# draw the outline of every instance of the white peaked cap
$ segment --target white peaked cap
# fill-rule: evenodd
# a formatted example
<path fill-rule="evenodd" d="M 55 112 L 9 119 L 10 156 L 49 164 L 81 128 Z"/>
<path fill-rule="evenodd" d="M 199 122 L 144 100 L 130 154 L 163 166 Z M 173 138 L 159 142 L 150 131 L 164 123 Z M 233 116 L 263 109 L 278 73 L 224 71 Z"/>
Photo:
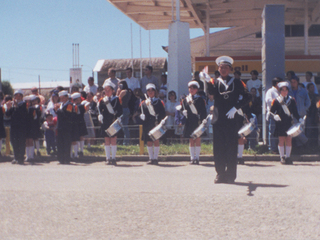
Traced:
<path fill-rule="evenodd" d="M 59 92 L 59 97 L 64 96 L 68 96 L 68 92 L 65 90 L 63 90 Z"/>
<path fill-rule="evenodd" d="M 146 85 L 146 90 L 147 90 L 151 88 L 156 89 L 156 86 L 152 83 L 150 83 Z"/>
<path fill-rule="evenodd" d="M 109 86 L 110 87 L 114 89 L 115 89 L 116 85 L 112 82 L 109 80 L 107 81 L 105 81 L 104 85 L 103 83 L 103 88 L 105 88 Z"/>
<path fill-rule="evenodd" d="M 289 83 L 287 82 L 279 82 L 278 85 L 279 89 L 283 87 L 285 87 L 289 88 Z"/>
<path fill-rule="evenodd" d="M 232 66 L 233 62 L 234 62 L 233 58 L 232 58 L 228 56 L 221 56 L 216 59 L 216 63 L 219 67 L 221 64 L 225 64 L 231 66 Z"/>
<path fill-rule="evenodd" d="M 19 94 L 23 95 L 24 94 L 22 90 L 20 89 L 16 90 L 14 93 L 14 95 Z"/>
<path fill-rule="evenodd" d="M 76 92 L 72 94 L 71 97 L 72 99 L 76 99 L 81 97 L 81 94 L 78 92 Z"/>
<path fill-rule="evenodd" d="M 32 94 L 28 96 L 28 100 L 32 101 L 36 99 L 38 97 L 36 95 Z"/>
<path fill-rule="evenodd" d="M 192 86 L 196 86 L 199 90 L 200 86 L 199 83 L 196 81 L 191 81 L 188 83 L 188 87 Z"/>

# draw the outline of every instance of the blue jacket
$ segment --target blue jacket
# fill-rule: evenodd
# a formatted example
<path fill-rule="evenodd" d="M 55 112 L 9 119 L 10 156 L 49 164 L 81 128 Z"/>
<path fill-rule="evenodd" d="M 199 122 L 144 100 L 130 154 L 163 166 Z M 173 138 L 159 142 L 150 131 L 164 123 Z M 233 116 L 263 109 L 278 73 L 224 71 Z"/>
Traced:
<path fill-rule="evenodd" d="M 301 117 L 305 116 L 311 104 L 310 97 L 309 99 L 308 93 L 306 89 L 301 87 L 302 86 L 298 86 L 297 94 L 295 96 L 294 94 L 292 90 L 293 89 L 290 89 L 288 94 L 294 98 L 296 102 L 297 106 L 298 112 L 300 116 Z"/>

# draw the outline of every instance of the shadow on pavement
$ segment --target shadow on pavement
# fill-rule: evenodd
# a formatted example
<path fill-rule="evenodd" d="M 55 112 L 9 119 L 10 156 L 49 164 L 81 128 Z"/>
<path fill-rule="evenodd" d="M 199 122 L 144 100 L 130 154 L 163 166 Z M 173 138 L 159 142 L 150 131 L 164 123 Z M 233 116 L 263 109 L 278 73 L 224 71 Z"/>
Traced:
<path fill-rule="evenodd" d="M 265 164 L 251 163 L 244 163 L 243 166 L 254 167 L 273 167 L 276 165 L 270 164 Z"/>
<path fill-rule="evenodd" d="M 232 184 L 235 185 L 242 186 L 246 186 L 248 187 L 248 191 L 247 195 L 250 196 L 255 196 L 251 193 L 254 191 L 259 187 L 276 188 L 283 188 L 288 186 L 289 185 L 275 184 L 270 184 L 256 183 L 252 183 L 251 181 L 247 183 L 241 182 L 236 182 Z"/>
<path fill-rule="evenodd" d="M 154 166 L 163 167 L 183 167 L 186 165 L 179 165 L 171 164 L 167 164 L 159 162 L 159 164 Z"/>
<path fill-rule="evenodd" d="M 116 163 L 118 164 L 114 167 L 141 167 L 145 165 L 142 164 L 136 165 L 128 164 Z"/>
<path fill-rule="evenodd" d="M 207 163 L 203 163 L 205 164 L 200 163 L 199 165 L 205 167 L 215 167 L 215 166 L 214 162 L 213 164 Z"/>

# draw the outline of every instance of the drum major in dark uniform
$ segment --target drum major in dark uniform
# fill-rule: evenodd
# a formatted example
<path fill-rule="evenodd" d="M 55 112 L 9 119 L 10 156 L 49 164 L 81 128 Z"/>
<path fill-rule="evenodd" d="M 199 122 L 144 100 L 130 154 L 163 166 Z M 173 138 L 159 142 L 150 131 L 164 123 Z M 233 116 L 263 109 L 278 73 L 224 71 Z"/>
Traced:
<path fill-rule="evenodd" d="M 14 159 L 12 162 L 13 164 L 17 163 L 22 164 L 24 163 L 24 158 L 26 142 L 26 138 L 27 120 L 26 122 L 28 111 L 27 106 L 25 101 L 23 101 L 23 93 L 20 89 L 14 92 L 14 101 L 6 104 L 7 108 L 6 115 L 11 117 L 11 123 L 10 138 L 14 153 Z"/>
<path fill-rule="evenodd" d="M 143 122 L 143 127 L 142 140 L 147 143 L 147 147 L 149 156 L 149 160 L 148 164 L 154 164 L 154 165 L 158 164 L 158 156 L 160 148 L 159 139 L 154 141 L 150 138 L 149 133 L 152 129 L 154 129 L 160 122 L 163 126 L 165 123 L 164 118 L 166 117 L 164 104 L 159 98 L 155 97 L 156 90 L 156 86 L 150 83 L 146 85 L 147 95 L 148 95 L 147 99 L 141 102 L 139 109 L 140 117 Z"/>
<path fill-rule="evenodd" d="M 110 81 L 106 81 L 103 86 L 106 93 L 106 97 L 105 97 L 99 101 L 98 106 L 99 114 L 98 118 L 101 124 L 101 134 L 105 139 L 106 164 L 112 165 L 116 165 L 116 159 L 117 143 L 116 145 L 117 138 L 117 134 L 111 137 L 105 132 L 122 114 L 122 107 L 118 97 L 113 94 L 115 94 L 115 90 L 116 85 Z M 112 155 L 110 157 L 110 149 Z"/>
<path fill-rule="evenodd" d="M 59 92 L 60 101 L 63 102 L 59 105 L 55 105 L 55 109 L 57 116 L 57 147 L 58 151 L 57 155 L 58 159 L 61 164 L 70 164 L 70 151 L 72 142 L 72 138 L 73 122 L 76 112 L 74 104 L 69 101 L 68 92 L 64 90 Z"/>
<path fill-rule="evenodd" d="M 216 59 L 216 62 L 219 67 L 220 77 L 208 84 L 208 91 L 214 95 L 215 102 L 214 106 L 218 111 L 218 119 L 213 126 L 214 134 L 214 157 L 217 176 L 214 183 L 233 183 L 236 178 L 237 160 L 238 130 L 235 115 L 239 113 L 240 108 L 247 104 L 251 98 L 244 84 L 241 80 L 233 78 L 229 76 L 233 59 L 227 56 L 222 56 Z"/>
<path fill-rule="evenodd" d="M 188 84 L 189 94 L 183 101 L 181 104 L 181 109 L 183 114 L 186 118 L 186 121 L 183 134 L 185 138 L 189 138 L 190 163 L 191 164 L 199 164 L 199 158 L 201 150 L 201 139 L 202 138 L 198 137 L 194 140 L 191 136 L 193 132 L 194 132 L 207 116 L 206 105 L 205 100 L 199 94 L 198 96 L 198 91 L 200 87 L 198 81 L 190 81 Z"/>
<path fill-rule="evenodd" d="M 292 116 L 301 122 L 304 121 L 300 117 L 298 113 L 297 106 L 295 101 L 292 97 L 288 95 L 289 88 L 289 84 L 286 82 L 280 82 L 278 84 L 280 95 L 275 99 L 272 102 L 270 111 L 275 121 L 275 130 L 274 135 L 279 137 L 279 142 L 278 147 L 280 156 L 280 160 L 282 164 L 293 164 L 290 158 L 292 146 L 292 138 L 286 134 L 287 132 L 292 125 L 293 120 Z M 286 150 L 286 154 L 284 154 L 284 150 Z M 284 145 L 286 146 L 284 149 Z"/>

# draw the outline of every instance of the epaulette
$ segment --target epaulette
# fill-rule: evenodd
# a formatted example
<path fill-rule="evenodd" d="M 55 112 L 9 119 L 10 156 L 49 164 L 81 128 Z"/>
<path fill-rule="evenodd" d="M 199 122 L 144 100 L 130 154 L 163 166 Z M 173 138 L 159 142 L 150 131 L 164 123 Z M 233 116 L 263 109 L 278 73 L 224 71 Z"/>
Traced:
<path fill-rule="evenodd" d="M 241 80 L 240 81 L 245 89 L 246 88 L 247 88 L 245 83 Z"/>
<path fill-rule="evenodd" d="M 145 100 L 143 100 L 139 105 L 140 108 L 142 104 L 143 104 Z"/>
<path fill-rule="evenodd" d="M 211 84 L 214 85 L 214 78 L 211 78 L 210 81 Z"/>
<path fill-rule="evenodd" d="M 2 106 L 2 112 L 5 113 L 6 111 L 5 107 Z"/>
<path fill-rule="evenodd" d="M 165 105 L 163 101 L 161 100 L 160 100 L 163 106 L 165 107 Z"/>
<path fill-rule="evenodd" d="M 273 99 L 271 105 L 272 106 L 273 106 L 276 99 Z"/>
<path fill-rule="evenodd" d="M 251 100 L 249 103 L 249 107 L 251 107 L 253 103 L 252 102 Z"/>
<path fill-rule="evenodd" d="M 119 96 L 119 101 L 122 106 L 122 100 Z"/>
<path fill-rule="evenodd" d="M 78 106 L 76 105 L 74 105 L 74 109 L 77 114 L 78 111 Z"/>
<path fill-rule="evenodd" d="M 73 106 L 70 102 L 67 106 L 66 111 L 71 112 L 73 111 Z"/>
<path fill-rule="evenodd" d="M 320 108 L 320 100 L 316 103 L 316 107 L 319 108 Z"/>

